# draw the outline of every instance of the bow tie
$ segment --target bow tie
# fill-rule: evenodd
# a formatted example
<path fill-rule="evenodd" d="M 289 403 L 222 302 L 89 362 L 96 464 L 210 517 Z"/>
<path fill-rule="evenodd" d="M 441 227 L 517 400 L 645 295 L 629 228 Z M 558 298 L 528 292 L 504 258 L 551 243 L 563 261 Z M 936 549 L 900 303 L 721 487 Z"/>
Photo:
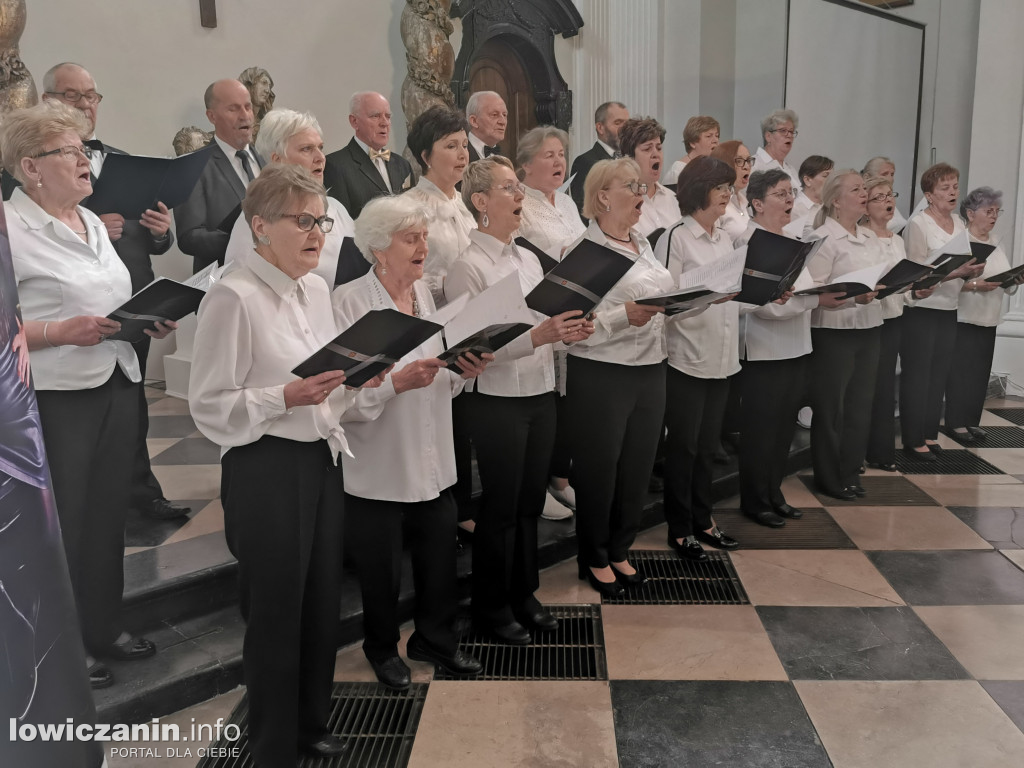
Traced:
<path fill-rule="evenodd" d="M 83 145 L 87 147 L 95 150 L 100 152 L 104 152 L 105 148 L 102 142 L 98 140 L 94 139 L 83 141 Z"/>
<path fill-rule="evenodd" d="M 378 158 L 384 159 L 385 163 L 389 161 L 391 155 L 391 151 L 389 149 L 375 150 L 371 148 L 369 151 L 369 155 L 372 161 Z"/>
<path fill-rule="evenodd" d="M 483 156 L 486 158 L 493 154 L 500 155 L 500 146 L 498 145 L 491 146 L 485 145 L 483 148 Z"/>

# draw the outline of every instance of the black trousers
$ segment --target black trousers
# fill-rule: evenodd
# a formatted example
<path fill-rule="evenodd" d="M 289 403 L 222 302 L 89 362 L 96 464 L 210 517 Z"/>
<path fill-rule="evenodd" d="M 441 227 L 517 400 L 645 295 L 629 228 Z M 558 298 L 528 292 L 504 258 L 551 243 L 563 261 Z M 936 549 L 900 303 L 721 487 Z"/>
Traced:
<path fill-rule="evenodd" d="M 739 473 L 741 508 L 745 514 L 752 516 L 765 511 L 771 512 L 787 502 L 780 487 L 786 475 L 791 444 L 796 427 L 796 417 L 801 406 L 809 359 L 808 354 L 794 359 L 777 360 L 745 361 L 743 369 L 740 424 L 742 435 L 739 454 Z"/>
<path fill-rule="evenodd" d="M 811 361 L 813 418 L 811 428 L 813 469 L 816 484 L 822 491 L 833 492 L 858 483 L 860 468 L 866 453 L 879 352 L 880 327 L 865 329 L 838 329 L 812 328 L 813 353 Z"/>
<path fill-rule="evenodd" d="M 568 412 L 566 402 L 566 397 L 555 393 L 556 407 L 556 420 L 555 437 L 549 473 L 552 477 L 563 478 L 568 478 L 572 467 L 571 446 L 571 434 L 568 423 Z"/>
<path fill-rule="evenodd" d="M 456 508 L 450 490 L 444 490 L 437 499 L 412 503 L 373 500 L 346 494 L 346 510 L 362 595 L 364 636 L 363 649 L 367 659 L 380 662 L 397 655 L 400 636 L 398 604 L 401 581 L 403 522 L 412 560 L 415 601 L 414 617 L 416 630 L 429 644 L 446 653 L 454 652 L 458 641 L 453 627 L 457 605 L 456 540 Z"/>
<path fill-rule="evenodd" d="M 637 532 L 651 474 L 665 407 L 665 364 L 630 366 L 596 361 L 568 355 L 567 401 L 573 464 L 571 479 L 577 502 L 578 561 L 581 567 L 600 568 L 626 559 Z"/>
<path fill-rule="evenodd" d="M 868 462 L 880 464 L 891 464 L 895 462 L 895 416 L 896 394 L 896 370 L 901 341 L 902 317 L 884 320 L 880 335 L 879 355 L 866 456 Z"/>
<path fill-rule="evenodd" d="M 317 738 L 326 729 L 338 636 L 343 528 L 343 468 L 334 465 L 326 441 L 299 442 L 266 435 L 256 442 L 230 449 L 222 458 L 221 494 L 225 517 L 225 533 L 230 550 L 238 560 L 241 610 L 247 625 L 243 645 L 243 670 L 249 698 L 250 748 L 259 766 L 295 766 L 297 739 Z"/>
<path fill-rule="evenodd" d="M 516 619 L 513 611 L 534 607 L 533 594 L 539 586 L 537 535 L 538 518 L 543 510 L 556 426 L 555 394 L 551 393 L 529 397 L 501 397 L 471 392 L 459 396 L 467 398 L 470 429 L 476 451 L 483 494 L 473 538 L 473 571 L 472 602 L 474 615 L 497 626 L 507 625 Z"/>
<path fill-rule="evenodd" d="M 146 441 L 148 434 L 149 423 L 148 404 L 146 400 L 144 385 L 138 386 L 138 426 L 131 482 L 131 505 L 135 508 L 143 508 L 155 501 L 163 498 L 163 491 L 151 468 L 149 453 Z M 146 379 L 146 372 L 151 340 L 147 335 L 143 340 L 133 344 L 139 361 L 143 385 Z"/>
<path fill-rule="evenodd" d="M 124 528 L 128 509 L 132 459 L 136 444 L 138 384 L 131 383 L 116 366 L 109 380 L 97 388 L 69 391 L 37 390 L 37 399 L 55 501 L 84 644 L 90 655 L 101 653 L 121 634 L 121 606 L 123 586 Z"/>
<path fill-rule="evenodd" d="M 957 363 L 950 368 L 946 384 L 945 403 L 945 426 L 950 429 L 979 425 L 989 382 L 996 338 L 996 327 L 985 327 L 958 322 L 953 356 Z"/>
<path fill-rule="evenodd" d="M 729 392 L 729 379 L 702 379 L 685 374 L 669 366 L 667 376 L 666 425 L 664 484 L 664 511 L 671 538 L 682 538 L 692 535 L 696 529 L 707 530 L 712 527 L 712 501 L 713 458 L 720 442 L 721 429 Z"/>
<path fill-rule="evenodd" d="M 465 392 L 452 399 L 453 444 L 456 464 L 457 480 L 452 489 L 454 501 L 457 507 L 457 517 L 458 523 L 473 520 L 472 498 L 473 486 L 473 472 L 472 468 L 473 450 L 470 434 Z"/>
<path fill-rule="evenodd" d="M 900 418 L 903 447 L 916 448 L 924 445 L 926 440 L 937 440 L 945 386 L 953 357 L 957 328 L 957 310 L 940 310 L 908 306 L 904 312 L 900 356 L 901 360 L 900 393 Z"/>

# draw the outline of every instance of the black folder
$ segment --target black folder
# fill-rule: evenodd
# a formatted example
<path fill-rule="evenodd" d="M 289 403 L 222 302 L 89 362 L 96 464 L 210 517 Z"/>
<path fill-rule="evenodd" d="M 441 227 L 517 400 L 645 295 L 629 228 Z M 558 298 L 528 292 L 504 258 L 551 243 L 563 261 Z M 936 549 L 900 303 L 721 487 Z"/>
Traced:
<path fill-rule="evenodd" d="M 579 310 L 587 316 L 636 262 L 608 247 L 584 238 L 571 251 L 567 252 L 558 264 L 526 298 L 527 306 L 547 316 L 552 316 L 572 310 Z"/>
<path fill-rule="evenodd" d="M 548 273 L 557 266 L 559 262 L 538 246 L 537 246 L 524 237 L 517 237 L 514 241 L 517 245 L 533 252 L 537 257 L 544 274 Z"/>
<path fill-rule="evenodd" d="M 995 249 L 996 246 L 991 244 L 972 241 L 970 244 L 971 250 L 976 264 L 985 263 L 987 259 Z"/>
<path fill-rule="evenodd" d="M 809 258 L 823 243 L 824 239 L 806 242 L 779 235 L 760 228 L 755 228 L 747 244 L 747 253 L 743 270 L 741 290 L 735 301 L 761 306 L 781 298 L 787 291 L 791 290 Z"/>
<path fill-rule="evenodd" d="M 881 299 L 902 291 L 932 272 L 932 266 L 918 263 L 908 259 L 901 259 L 895 266 L 879 279 L 879 284 L 886 287 L 878 291 L 876 298 Z"/>
<path fill-rule="evenodd" d="M 197 151 L 174 158 L 147 157 L 110 153 L 105 156 L 102 172 L 95 184 L 93 194 L 87 199 L 87 207 L 97 214 L 118 213 L 128 220 L 139 220 L 146 209 L 155 209 L 158 201 L 163 202 L 170 210 L 186 201 L 191 194 L 211 155 L 210 146 Z"/>
<path fill-rule="evenodd" d="M 665 232 L 667 228 L 661 227 L 652 231 L 646 236 L 653 250 L 656 245 L 658 241 Z"/>
<path fill-rule="evenodd" d="M 1024 274 L 1024 265 L 1020 265 L 1009 270 L 998 274 L 982 278 L 984 280 L 990 282 L 999 282 L 1002 288 L 1007 288 L 1012 286 L 1014 282 L 1020 275 Z"/>
<path fill-rule="evenodd" d="M 205 291 L 165 278 L 159 278 L 135 294 L 120 307 L 111 313 L 108 318 L 121 323 L 121 329 L 107 338 L 113 340 L 123 340 L 133 343 L 143 340 L 146 336 L 144 329 L 155 330 L 156 321 L 176 321 L 189 314 L 196 311 L 205 295 Z"/>
<path fill-rule="evenodd" d="M 370 270 L 371 266 L 356 246 L 352 237 L 345 236 L 339 252 L 334 283 L 335 287 L 352 281 L 363 276 Z"/>
<path fill-rule="evenodd" d="M 428 339 L 442 330 L 442 325 L 389 309 L 370 311 L 325 346 L 291 370 L 295 375 L 305 378 L 328 371 L 341 370 L 346 372 L 346 386 L 359 387 L 379 374 Z"/>
<path fill-rule="evenodd" d="M 494 353 L 524 333 L 531 330 L 533 326 L 525 323 L 502 323 L 489 326 L 473 334 L 467 338 L 451 346 L 437 358 L 447 363 L 447 368 L 461 374 L 461 370 L 456 363 L 457 358 L 469 352 L 479 357 L 484 353 Z"/>
<path fill-rule="evenodd" d="M 915 290 L 925 289 L 937 285 L 942 282 L 945 277 L 974 258 L 972 254 L 960 255 L 962 254 L 945 254 L 943 258 L 939 259 L 936 264 L 933 264 L 933 269 L 928 275 L 917 282 L 913 286 Z"/>
<path fill-rule="evenodd" d="M 701 306 L 710 304 L 729 295 L 730 294 L 717 292 L 702 287 L 669 295 L 640 298 L 636 300 L 636 304 L 664 307 L 666 315 L 670 316 L 691 310 Z"/>

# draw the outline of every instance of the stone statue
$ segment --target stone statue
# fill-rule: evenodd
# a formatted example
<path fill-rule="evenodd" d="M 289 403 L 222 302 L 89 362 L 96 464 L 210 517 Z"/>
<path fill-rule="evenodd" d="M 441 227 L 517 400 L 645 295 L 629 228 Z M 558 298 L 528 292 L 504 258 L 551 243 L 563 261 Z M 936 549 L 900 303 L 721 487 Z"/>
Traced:
<path fill-rule="evenodd" d="M 238 79 L 245 85 L 250 94 L 255 120 L 252 134 L 254 141 L 258 132 L 260 121 L 274 106 L 275 97 L 273 80 L 268 71 L 262 68 L 253 66 L 246 69 L 241 73 Z"/>
<path fill-rule="evenodd" d="M 20 57 L 19 42 L 26 24 L 26 0 L 0 0 L 0 114 L 4 114 L 12 110 L 32 106 L 38 102 L 38 96 L 33 79 Z"/>
<path fill-rule="evenodd" d="M 214 135 L 212 131 L 205 131 L 198 127 L 194 126 L 187 126 L 179 130 L 174 137 L 172 144 L 177 156 L 179 156 L 201 149 L 209 144 L 212 140 Z"/>

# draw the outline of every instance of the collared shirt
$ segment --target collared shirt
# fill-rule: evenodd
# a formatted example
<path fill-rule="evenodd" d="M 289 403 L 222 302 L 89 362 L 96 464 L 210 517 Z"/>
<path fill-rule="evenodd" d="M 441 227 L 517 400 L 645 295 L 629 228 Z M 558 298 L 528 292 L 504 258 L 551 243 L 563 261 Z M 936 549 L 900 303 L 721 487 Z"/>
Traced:
<path fill-rule="evenodd" d="M 751 220 L 748 209 L 746 196 L 742 190 L 737 190 L 731 196 L 725 212 L 720 218 L 716 227 L 722 229 L 730 243 L 743 236 L 750 225 Z"/>
<path fill-rule="evenodd" d="M 894 234 L 890 237 L 880 237 L 874 232 L 869 230 L 870 236 L 876 238 L 880 249 L 889 263 L 894 265 L 906 257 L 906 253 L 903 240 L 899 235 Z M 893 319 L 902 316 L 906 303 L 908 292 L 902 292 L 885 297 L 880 300 L 882 311 L 883 320 Z"/>
<path fill-rule="evenodd" d="M 636 299 L 669 292 L 676 284 L 666 268 L 656 260 L 648 241 L 634 229 L 629 234 L 640 255 L 605 236 L 595 218 L 590 224 L 583 237 L 610 248 L 633 260 L 634 264 L 594 309 L 595 332 L 588 339 L 573 344 L 569 349 L 569 355 L 605 362 L 633 366 L 657 364 L 665 359 L 664 314 L 657 314 L 643 327 L 629 325 L 625 304 Z"/>
<path fill-rule="evenodd" d="M 791 221 L 807 216 L 813 216 L 821 207 L 821 203 L 816 203 L 809 198 L 803 191 L 800 191 L 795 198 L 791 213 Z"/>
<path fill-rule="evenodd" d="M 476 151 L 480 159 L 485 159 L 485 154 L 484 150 L 486 146 L 494 146 L 492 145 L 487 145 L 474 133 L 471 130 L 468 134 L 468 139 L 470 143 Z"/>
<path fill-rule="evenodd" d="M 737 302 L 730 301 L 723 304 L 714 304 L 707 307 L 706 311 L 692 315 L 670 317 L 665 322 L 669 365 L 690 376 L 706 379 L 725 379 L 739 370 L 738 354 L 739 348 L 739 318 Z M 659 261 L 666 260 L 673 285 L 678 285 L 682 273 L 704 266 L 728 255 L 734 251 L 731 240 L 717 225 L 711 235 L 691 216 L 686 216 L 658 240 L 657 254 Z"/>
<path fill-rule="evenodd" d="M 471 244 L 451 266 L 445 284 L 448 295 L 453 297 L 465 293 L 475 296 L 512 273 L 517 273 L 524 297 L 543 280 L 543 271 L 535 254 L 512 243 L 502 243 L 490 235 L 475 230 L 470 233 Z M 495 361 L 473 382 L 467 383 L 467 389 L 490 395 L 512 397 L 532 396 L 554 391 L 555 383 L 552 345 L 546 344 L 534 348 L 530 331 L 526 332 L 495 353 Z M 543 322 L 547 316 L 534 312 L 536 322 Z"/>
<path fill-rule="evenodd" d="M 608 155 L 608 159 L 613 159 L 618 151 L 606 143 L 599 139 L 598 138 L 597 142 L 605 151 Z"/>
<path fill-rule="evenodd" d="M 469 233 L 476 228 L 476 222 L 457 192 L 451 199 L 425 176 L 421 176 L 417 185 L 406 194 L 422 203 L 428 218 L 428 253 L 424 267 L 424 280 L 437 306 L 446 303 L 443 287 L 444 278 L 450 265 L 470 244 Z"/>
<path fill-rule="evenodd" d="M 430 385 L 396 395 L 392 375 L 379 388 L 361 390 L 343 417 L 353 454 L 343 458 L 346 492 L 362 498 L 409 503 L 435 499 L 456 481 L 451 410 L 452 397 L 462 391 L 465 381 L 461 376 L 442 368 Z M 372 270 L 365 276 L 339 287 L 331 297 L 339 327 L 346 328 L 371 310 L 397 307 Z M 403 357 L 395 367 L 396 372 L 415 360 L 436 357 L 444 351 L 440 334 L 436 334 Z M 421 312 L 427 317 L 435 310 L 431 295 L 423 281 L 416 281 L 414 289 Z"/>
<path fill-rule="evenodd" d="M 365 143 L 357 137 L 354 137 L 355 143 L 368 155 L 381 176 L 383 181 L 389 192 L 393 192 L 386 164 L 382 157 L 373 158 L 370 154 L 371 148 Z"/>
<path fill-rule="evenodd" d="M 801 189 L 802 186 L 797 169 L 787 162 L 780 163 L 769 154 L 763 146 L 758 148 L 755 154 L 756 162 L 755 160 L 754 171 L 764 171 L 777 168 L 783 170 L 790 176 L 794 190 Z"/>
<path fill-rule="evenodd" d="M 244 186 L 248 186 L 249 180 L 241 160 L 236 153 L 238 150 L 228 144 L 219 137 L 214 134 L 214 139 L 218 145 L 228 158 L 237 175 L 242 182 Z M 251 145 L 247 145 L 244 151 L 248 154 L 251 169 L 254 178 L 258 176 L 261 170 L 252 151 Z"/>
<path fill-rule="evenodd" d="M 24 319 L 51 323 L 79 316 L 107 316 L 132 296 L 130 274 L 108 238 L 106 228 L 95 214 L 79 206 L 77 210 L 86 228 L 88 243 L 65 224 L 48 214 L 19 187 L 5 205 L 12 258 Z M 133 347 L 129 342 L 108 340 L 92 346 L 65 345 L 35 350 L 30 353 L 35 388 L 39 390 L 78 390 L 99 387 L 109 379 L 116 363 L 130 381 L 141 381 L 139 362 Z"/>
<path fill-rule="evenodd" d="M 886 257 L 879 246 L 877 238 L 872 237 L 867 229 L 858 224 L 855 236 L 845 229 L 836 219 L 829 217 L 813 234 L 814 238 L 829 237 L 808 262 L 806 268 L 816 285 L 828 285 L 844 275 L 885 261 Z M 811 327 L 838 329 L 864 329 L 879 326 L 883 321 L 881 303 L 874 300 L 865 305 L 856 303 L 855 299 L 847 299 L 839 308 L 833 309 L 819 307 L 812 312 Z"/>
<path fill-rule="evenodd" d="M 106 153 L 102 151 L 94 151 L 90 160 L 90 172 L 94 178 L 98 178 L 101 172 Z M 87 141 L 92 141 L 97 140 L 94 133 Z"/>
<path fill-rule="evenodd" d="M 961 291 L 957 312 L 958 322 L 985 327 L 994 327 L 1001 321 L 1004 309 L 1004 297 L 1007 291 L 1001 287 L 990 291 L 983 292 Z M 998 240 L 990 236 L 986 242 L 970 235 L 971 242 L 984 242 L 996 246 L 985 262 L 985 269 L 981 277 L 976 279 L 983 281 L 989 277 L 1011 269 L 1009 261 Z"/>
<path fill-rule="evenodd" d="M 909 221 L 902 214 L 898 208 L 894 206 L 893 215 L 887 226 L 889 230 L 895 233 L 901 233 Z"/>
<path fill-rule="evenodd" d="M 518 235 L 525 238 L 556 260 L 560 260 L 565 247 L 579 238 L 587 230 L 571 197 L 567 194 L 556 192 L 554 196 L 555 204 L 551 204 L 544 193 L 527 186 L 523 205 L 522 216 Z"/>
<path fill-rule="evenodd" d="M 354 237 L 354 223 L 344 206 L 334 198 L 327 197 L 327 215 L 335 221 L 331 232 L 326 234 L 317 267 L 312 270 L 310 274 L 320 276 L 327 284 L 329 289 L 333 290 L 337 270 L 338 256 L 345 237 Z M 243 215 L 239 215 L 232 229 L 225 255 L 225 265 L 235 261 L 240 263 L 255 253 L 251 228 Z"/>
<path fill-rule="evenodd" d="M 352 398 L 344 386 L 337 387 L 321 405 L 285 407 L 284 386 L 297 378 L 290 370 L 338 335 L 327 287 L 321 279 L 309 274 L 293 280 L 263 258 L 256 256 L 246 259 L 212 286 L 199 307 L 189 388 L 189 409 L 201 432 L 224 450 L 252 443 L 267 435 L 303 442 L 327 439 L 336 461 L 337 453 L 348 450 L 339 418 Z"/>
<path fill-rule="evenodd" d="M 680 159 L 673 163 L 666 175 L 664 180 L 664 184 L 668 185 L 677 183 L 680 174 L 687 164 L 686 159 Z"/>
<path fill-rule="evenodd" d="M 926 263 L 930 253 L 941 248 L 966 228 L 958 215 L 953 214 L 953 233 L 947 233 L 927 212 L 922 210 L 911 217 L 904 232 L 907 258 L 919 263 Z M 930 297 L 923 299 L 907 298 L 907 306 L 946 310 L 953 310 L 957 309 L 963 283 L 963 279 L 954 279 L 939 283 Z"/>
<path fill-rule="evenodd" d="M 646 237 L 659 228 L 666 229 L 680 220 L 681 216 L 677 199 L 674 192 L 656 181 L 654 197 L 645 196 L 641 210 L 641 215 L 636 227 L 637 231 Z"/>

